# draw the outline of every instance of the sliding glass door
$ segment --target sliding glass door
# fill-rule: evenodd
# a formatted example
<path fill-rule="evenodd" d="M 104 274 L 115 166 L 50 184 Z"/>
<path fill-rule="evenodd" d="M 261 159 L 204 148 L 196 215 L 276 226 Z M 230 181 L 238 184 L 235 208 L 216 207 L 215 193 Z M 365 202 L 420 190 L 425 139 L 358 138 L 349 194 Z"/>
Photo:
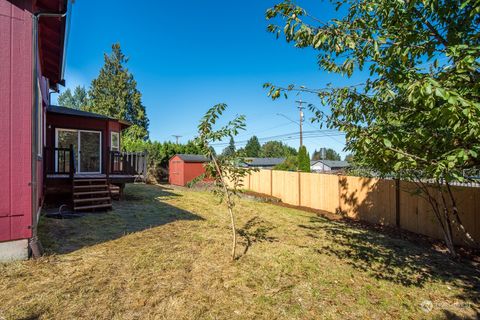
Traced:
<path fill-rule="evenodd" d="M 80 163 L 79 168 L 79 172 L 84 173 L 100 173 L 101 169 L 101 133 L 92 131 L 79 131 L 79 157 Z"/>
<path fill-rule="evenodd" d="M 56 129 L 56 148 L 69 148 L 71 144 L 74 150 L 75 160 L 76 173 L 101 173 L 101 167 L 102 158 L 101 149 L 101 132 L 97 131 L 76 130 L 66 129 Z"/>

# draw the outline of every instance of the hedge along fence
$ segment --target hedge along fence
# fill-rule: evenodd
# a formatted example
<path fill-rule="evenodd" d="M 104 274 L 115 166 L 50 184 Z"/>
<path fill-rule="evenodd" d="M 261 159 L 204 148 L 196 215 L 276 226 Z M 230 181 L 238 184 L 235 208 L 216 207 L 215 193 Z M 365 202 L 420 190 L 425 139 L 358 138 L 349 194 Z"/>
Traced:
<path fill-rule="evenodd" d="M 395 226 L 416 233 L 443 240 L 443 234 L 429 203 L 416 193 L 417 187 L 412 182 L 327 174 L 290 172 L 270 170 L 260 170 L 244 178 L 243 184 L 245 189 L 279 198 L 285 203 L 297 206 L 301 206 L 340 214 L 350 218 L 388 226 Z M 480 188 L 472 187 L 457 187 L 452 187 L 463 224 L 478 244 L 480 241 Z M 465 237 L 457 232 L 454 239 L 457 244 L 467 244 Z M 441 202 L 440 195 L 437 191 L 437 199 Z"/>

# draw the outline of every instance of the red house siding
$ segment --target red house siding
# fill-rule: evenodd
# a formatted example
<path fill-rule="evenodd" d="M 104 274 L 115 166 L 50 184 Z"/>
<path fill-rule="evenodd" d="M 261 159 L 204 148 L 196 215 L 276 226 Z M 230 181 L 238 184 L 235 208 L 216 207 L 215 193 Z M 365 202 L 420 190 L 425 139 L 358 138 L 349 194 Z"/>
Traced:
<path fill-rule="evenodd" d="M 205 173 L 204 163 L 198 162 L 186 162 L 178 156 L 175 156 L 170 159 L 169 164 L 169 183 L 174 185 L 185 186 L 189 182 L 201 175 Z"/>
<path fill-rule="evenodd" d="M 23 239 L 31 237 L 32 213 L 32 195 L 30 186 L 32 169 L 32 125 L 31 121 L 33 96 L 32 43 L 32 15 L 19 7 L 27 7 L 28 1 L 16 1 L 20 6 L 13 5 L 8 1 L 0 0 L 0 138 L 0 194 L 0 241 Z"/>

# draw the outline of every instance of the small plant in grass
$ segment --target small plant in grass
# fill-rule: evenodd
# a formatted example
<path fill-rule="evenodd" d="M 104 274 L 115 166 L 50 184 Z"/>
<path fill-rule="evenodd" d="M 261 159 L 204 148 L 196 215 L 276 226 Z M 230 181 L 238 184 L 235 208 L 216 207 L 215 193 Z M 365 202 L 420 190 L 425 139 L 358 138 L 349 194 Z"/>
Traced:
<path fill-rule="evenodd" d="M 234 211 L 236 195 L 243 185 L 243 178 L 254 170 L 247 168 L 241 167 L 242 159 L 234 152 L 217 157 L 213 149 L 210 145 L 213 142 L 217 142 L 229 137 L 232 142 L 233 137 L 237 135 L 240 130 L 245 130 L 245 116 L 241 115 L 236 117 L 224 126 L 214 130 L 215 124 L 226 108 L 227 104 L 217 104 L 208 110 L 204 117 L 202 118 L 198 127 L 198 136 L 197 141 L 201 147 L 205 156 L 212 160 L 205 165 L 207 176 L 211 177 L 214 181 L 214 186 L 213 193 L 219 197 L 221 202 L 225 202 L 229 213 L 232 233 L 232 247 L 231 256 L 233 261 L 236 256 L 237 233 L 235 225 L 235 218 Z"/>

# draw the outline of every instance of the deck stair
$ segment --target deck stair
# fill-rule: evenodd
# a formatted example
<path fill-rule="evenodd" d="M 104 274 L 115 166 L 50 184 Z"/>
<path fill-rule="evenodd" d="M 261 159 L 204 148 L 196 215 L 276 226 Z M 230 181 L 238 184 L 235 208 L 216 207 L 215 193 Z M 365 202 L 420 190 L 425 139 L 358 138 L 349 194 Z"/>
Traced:
<path fill-rule="evenodd" d="M 119 186 L 112 184 L 109 185 L 110 192 L 112 199 L 119 200 L 120 200 L 121 194 L 121 190 Z"/>
<path fill-rule="evenodd" d="M 75 178 L 73 181 L 73 205 L 74 211 L 103 211 L 112 209 L 112 199 L 109 186 L 107 179 L 97 178 L 93 179 L 89 178 Z"/>

